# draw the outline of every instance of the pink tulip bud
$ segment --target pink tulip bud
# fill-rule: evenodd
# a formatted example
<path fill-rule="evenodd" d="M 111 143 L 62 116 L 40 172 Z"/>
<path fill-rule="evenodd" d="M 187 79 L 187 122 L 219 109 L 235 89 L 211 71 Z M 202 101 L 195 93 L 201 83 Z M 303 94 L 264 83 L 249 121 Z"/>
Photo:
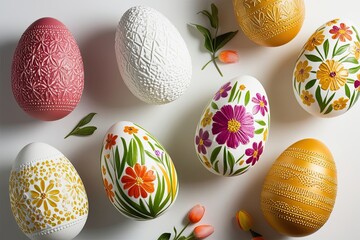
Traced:
<path fill-rule="evenodd" d="M 188 218 L 191 223 L 195 223 L 199 222 L 202 218 L 204 214 L 205 210 L 205 207 L 199 204 L 197 205 L 196 205 L 190 210 L 188 214 Z"/>
<path fill-rule="evenodd" d="M 200 225 L 196 227 L 195 227 L 193 232 L 193 236 L 197 239 L 203 239 L 211 235 L 214 231 L 214 227 L 211 225 Z"/>
<path fill-rule="evenodd" d="M 250 214 L 243 210 L 241 210 L 236 213 L 236 218 L 240 228 L 244 231 L 249 231 L 253 226 L 253 221 L 251 216 L 250 215 Z"/>
<path fill-rule="evenodd" d="M 218 57 L 220 61 L 220 62 L 225 63 L 234 63 L 238 61 L 239 59 L 238 53 L 236 51 L 230 50 L 224 50 L 219 53 Z"/>

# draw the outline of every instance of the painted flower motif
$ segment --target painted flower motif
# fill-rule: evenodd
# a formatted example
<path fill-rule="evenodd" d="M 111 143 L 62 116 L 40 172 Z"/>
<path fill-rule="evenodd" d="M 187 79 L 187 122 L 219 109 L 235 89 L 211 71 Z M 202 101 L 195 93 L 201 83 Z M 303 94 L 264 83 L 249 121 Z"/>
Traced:
<path fill-rule="evenodd" d="M 131 197 L 139 198 L 140 196 L 145 199 L 148 195 L 148 193 L 154 192 L 154 185 L 153 181 L 157 178 L 156 177 L 153 170 L 151 170 L 147 171 L 147 167 L 143 166 L 138 163 L 136 163 L 134 167 L 135 168 L 127 167 L 125 171 L 126 175 L 121 178 L 121 182 L 124 183 L 124 188 L 125 190 L 129 189 L 127 194 Z"/>
<path fill-rule="evenodd" d="M 23 196 L 21 192 L 19 189 L 15 188 L 13 192 L 10 195 L 10 200 L 12 209 L 15 214 L 15 217 L 21 220 L 21 221 L 25 221 L 28 209 L 25 198 Z"/>
<path fill-rule="evenodd" d="M 324 42 L 325 34 L 324 36 L 323 31 L 316 31 L 309 39 L 305 45 L 305 47 L 304 45 L 305 50 L 312 51 L 316 48 L 315 47 L 320 45 Z"/>
<path fill-rule="evenodd" d="M 263 152 L 263 148 L 262 141 L 260 141 L 258 145 L 256 142 L 253 143 L 252 148 L 249 148 L 245 150 L 245 154 L 250 157 L 246 160 L 247 165 L 251 163 L 253 165 L 258 161 L 260 157 Z"/>
<path fill-rule="evenodd" d="M 345 108 L 349 99 L 344 99 L 344 97 L 343 97 L 339 98 L 340 99 L 334 101 L 332 105 L 333 109 L 336 110 L 341 110 Z"/>
<path fill-rule="evenodd" d="M 245 106 L 238 106 L 224 105 L 220 110 L 216 112 L 213 118 L 212 133 L 216 135 L 216 140 L 218 144 L 226 144 L 228 147 L 236 149 L 240 143 L 246 145 L 250 140 L 250 138 L 254 137 L 254 122 L 253 115 L 246 112 Z"/>
<path fill-rule="evenodd" d="M 360 42 L 355 42 L 355 45 L 353 45 L 352 49 L 351 53 L 352 52 L 353 55 L 354 53 L 354 56 L 358 61 L 360 57 Z"/>
<path fill-rule="evenodd" d="M 246 89 L 246 86 L 243 84 L 242 83 L 239 87 L 240 90 L 242 91 Z"/>
<path fill-rule="evenodd" d="M 163 152 L 157 149 L 154 151 L 154 152 L 157 157 L 161 157 L 163 153 Z"/>
<path fill-rule="evenodd" d="M 65 180 L 66 178 L 66 182 L 65 186 L 67 191 L 73 199 L 80 198 L 80 196 L 84 194 L 84 189 L 81 181 L 80 178 L 73 176 L 68 175 L 70 174 L 66 174 Z"/>
<path fill-rule="evenodd" d="M 109 134 L 108 133 L 105 147 L 106 150 L 110 150 L 115 144 L 116 146 L 116 140 L 118 136 L 117 135 Z"/>
<path fill-rule="evenodd" d="M 138 133 L 138 129 L 133 126 L 125 126 L 124 128 L 124 132 L 129 134 L 130 135 L 135 134 L 133 133 Z"/>
<path fill-rule="evenodd" d="M 267 103 L 266 99 L 264 95 L 262 97 L 262 95 L 258 93 L 255 95 L 257 96 L 252 98 L 252 102 L 256 104 L 253 108 L 252 111 L 252 112 L 254 115 L 258 113 L 260 110 L 261 115 L 264 116 L 265 116 L 265 112 L 268 112 Z"/>
<path fill-rule="evenodd" d="M 337 39 L 337 38 L 342 42 L 346 42 L 346 39 L 350 41 L 352 40 L 351 34 L 353 33 L 349 28 L 351 27 L 347 27 L 345 23 L 341 23 L 340 26 L 333 26 L 331 30 L 329 32 L 334 35 L 332 37 L 333 39 Z"/>
<path fill-rule="evenodd" d="M 263 133 L 263 141 L 266 141 L 268 137 L 268 128 L 266 128 Z"/>
<path fill-rule="evenodd" d="M 358 90 L 359 92 L 360 90 L 360 74 L 357 74 L 357 80 L 354 81 L 354 88 Z"/>
<path fill-rule="evenodd" d="M 102 166 L 102 171 L 103 175 L 107 175 L 106 174 L 107 171 L 105 166 Z"/>
<path fill-rule="evenodd" d="M 348 76 L 348 70 L 344 68 L 344 67 L 340 62 L 333 60 L 327 60 L 324 62 L 322 62 L 316 75 L 317 79 L 319 79 L 319 83 L 322 89 L 325 90 L 330 89 L 331 91 L 335 91 L 345 84 Z"/>
<path fill-rule="evenodd" d="M 303 104 L 304 104 L 308 106 L 312 105 L 311 104 L 315 102 L 315 99 L 314 99 L 312 94 L 308 93 L 310 92 L 308 91 L 303 90 L 301 96 L 301 100 L 302 98 Z"/>
<path fill-rule="evenodd" d="M 207 153 L 206 148 L 210 147 L 212 143 L 212 142 L 209 138 L 209 132 L 205 130 L 204 132 L 202 128 L 200 128 L 199 133 L 195 138 L 195 142 L 197 146 L 197 149 L 199 153 L 205 154 Z"/>
<path fill-rule="evenodd" d="M 213 114 L 212 111 L 211 113 L 209 108 L 208 108 L 205 113 L 203 119 L 201 120 L 201 124 L 203 127 L 207 127 L 205 126 L 210 125 Z"/>
<path fill-rule="evenodd" d="M 339 21 L 339 19 L 336 19 L 332 20 L 326 23 L 327 26 L 331 26 L 335 24 Z"/>
<path fill-rule="evenodd" d="M 215 94 L 214 100 L 216 101 L 220 99 L 220 98 L 224 98 L 228 96 L 228 92 L 232 87 L 230 85 L 231 83 L 229 82 L 227 83 L 221 87 L 219 91 Z"/>
<path fill-rule="evenodd" d="M 202 155 L 202 162 L 204 163 L 206 167 L 211 168 L 212 167 L 210 162 L 206 156 L 204 155 Z"/>
<path fill-rule="evenodd" d="M 103 182 L 107 197 L 108 197 L 111 202 L 114 202 L 115 193 L 113 191 L 113 185 L 109 183 L 107 179 L 105 178 Z"/>
<path fill-rule="evenodd" d="M 310 74 L 309 74 L 312 69 L 312 67 L 310 66 L 308 66 L 308 61 L 306 60 L 303 62 L 299 61 L 299 62 L 296 67 L 296 72 L 295 70 L 294 76 L 297 82 L 303 82 L 307 79 L 309 78 Z"/>
<path fill-rule="evenodd" d="M 148 137 L 147 136 L 143 136 L 143 139 L 146 141 L 148 141 Z"/>
<path fill-rule="evenodd" d="M 57 202 L 61 201 L 59 195 L 60 191 L 56 189 L 54 189 L 54 183 L 50 183 L 47 187 L 45 184 L 45 180 L 41 180 L 40 182 L 40 186 L 35 184 L 34 187 L 35 190 L 31 190 L 30 193 L 32 199 L 33 199 L 31 203 L 37 207 L 38 208 L 42 207 L 43 205 L 45 211 L 49 211 L 49 205 L 54 208 L 57 207 Z"/>

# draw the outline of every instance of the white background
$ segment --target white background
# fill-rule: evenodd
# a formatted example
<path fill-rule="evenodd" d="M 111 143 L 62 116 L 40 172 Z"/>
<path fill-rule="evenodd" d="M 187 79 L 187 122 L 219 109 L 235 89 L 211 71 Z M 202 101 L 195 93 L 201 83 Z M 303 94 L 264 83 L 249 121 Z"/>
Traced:
<path fill-rule="evenodd" d="M 203 71 L 199 70 L 210 57 L 202 45 L 202 36 L 186 24 L 191 23 L 207 24 L 206 20 L 196 12 L 210 7 L 210 2 L 215 2 L 219 8 L 221 32 L 238 29 L 230 0 L 151 0 L 102 0 L 64 0 L 60 1 L 38 0 L 0 0 L 0 229 L 1 239 L 14 240 L 26 239 L 19 229 L 11 213 L 8 192 L 8 179 L 12 163 L 20 149 L 28 143 L 36 141 L 45 142 L 57 148 L 67 156 L 77 169 L 86 187 L 90 205 L 90 214 L 84 229 L 76 239 L 155 240 L 163 231 L 172 231 L 173 226 L 181 227 L 187 211 L 195 204 L 200 203 L 207 207 L 202 223 L 214 224 L 215 232 L 209 239 L 217 240 L 250 239 L 250 235 L 241 231 L 234 222 L 234 214 L 239 209 L 245 209 L 251 213 L 256 221 L 255 228 L 269 240 L 292 239 L 278 234 L 267 225 L 259 207 L 262 182 L 272 163 L 284 149 L 296 141 L 308 137 L 318 138 L 330 148 L 336 161 L 338 172 L 338 194 L 333 212 L 329 220 L 319 231 L 303 239 L 344 239 L 357 236 L 360 225 L 359 189 L 360 175 L 359 147 L 358 136 L 360 132 L 359 120 L 360 108 L 359 104 L 343 116 L 331 119 L 314 118 L 301 108 L 294 98 L 291 81 L 296 58 L 302 46 L 315 29 L 324 23 L 338 17 L 352 19 L 356 24 L 360 24 L 358 1 L 352 0 L 331 1 L 327 0 L 305 0 L 306 14 L 304 25 L 296 38 L 286 45 L 275 48 L 260 47 L 249 41 L 241 31 L 226 47 L 239 51 L 240 61 L 236 64 L 220 66 L 224 74 L 223 79 L 219 76 L 211 64 Z M 44 122 L 31 118 L 19 108 L 12 95 L 10 80 L 10 71 L 13 52 L 22 33 L 35 20 L 45 16 L 55 17 L 64 23 L 73 34 L 81 50 L 85 68 L 85 87 L 81 101 L 75 110 L 65 118 L 52 122 Z M 158 138 L 171 155 L 178 171 L 180 183 L 180 191 L 176 202 L 167 212 L 156 220 L 141 222 L 129 220 L 118 213 L 108 200 L 102 185 L 99 160 L 99 153 L 104 135 L 111 125 L 119 120 L 130 120 L 142 126 Z M 124 12 L 130 7 L 139 4 L 145 4 L 163 13 L 177 27 L 186 42 L 193 60 L 193 74 L 191 86 L 181 98 L 167 105 L 155 106 L 142 103 L 129 92 L 122 80 L 117 68 L 114 50 L 114 33 L 117 23 Z M 219 177 L 207 171 L 196 157 L 193 142 L 196 125 L 205 106 L 220 86 L 233 77 L 246 74 L 260 79 L 268 94 L 271 108 L 271 128 L 263 157 L 250 171 L 241 176 L 231 178 Z M 81 138 L 75 137 L 63 138 L 80 119 L 90 112 L 98 112 L 92 123 L 99 128 L 93 136 Z"/>

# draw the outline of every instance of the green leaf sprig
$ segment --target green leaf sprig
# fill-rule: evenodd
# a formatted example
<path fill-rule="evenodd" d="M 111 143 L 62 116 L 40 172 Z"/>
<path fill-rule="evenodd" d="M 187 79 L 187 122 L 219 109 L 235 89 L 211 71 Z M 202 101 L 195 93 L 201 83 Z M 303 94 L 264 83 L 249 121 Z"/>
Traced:
<path fill-rule="evenodd" d="M 211 55 L 211 59 L 203 66 L 201 70 L 204 70 L 209 63 L 213 62 L 217 70 L 222 77 L 223 75 L 218 66 L 216 62 L 218 58 L 216 55 L 217 51 L 223 47 L 237 34 L 238 30 L 225 33 L 218 36 L 219 24 L 218 9 L 214 3 L 211 4 L 211 14 L 208 10 L 204 10 L 197 13 L 205 16 L 209 19 L 212 30 L 214 33 L 214 37 L 209 29 L 201 25 L 197 24 L 190 24 L 193 26 L 203 35 L 205 41 L 203 46 L 209 51 Z"/>
<path fill-rule="evenodd" d="M 82 119 L 80 121 L 69 134 L 64 137 L 65 139 L 70 136 L 88 136 L 93 134 L 97 128 L 98 127 L 93 126 L 89 126 L 83 127 L 87 124 L 90 123 L 90 122 L 96 114 L 97 113 L 90 113 Z"/>

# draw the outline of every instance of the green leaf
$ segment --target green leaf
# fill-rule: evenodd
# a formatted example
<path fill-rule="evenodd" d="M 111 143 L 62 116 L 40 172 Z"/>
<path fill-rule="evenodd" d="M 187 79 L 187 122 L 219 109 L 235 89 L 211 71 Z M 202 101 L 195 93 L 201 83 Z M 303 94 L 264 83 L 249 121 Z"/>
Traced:
<path fill-rule="evenodd" d="M 347 62 L 355 64 L 359 64 L 358 60 L 354 57 L 350 57 L 346 58 L 343 62 Z"/>
<path fill-rule="evenodd" d="M 329 43 L 328 39 L 324 42 L 323 47 L 325 55 L 325 58 L 327 58 L 329 50 Z"/>
<path fill-rule="evenodd" d="M 137 149 L 137 145 L 134 139 L 131 139 L 130 141 L 128 155 L 127 162 L 129 166 L 133 167 L 137 162 L 138 154 Z"/>
<path fill-rule="evenodd" d="M 249 168 L 249 164 L 248 166 L 244 167 L 240 169 L 239 169 L 232 174 L 232 176 L 234 176 L 245 173 L 248 169 Z"/>
<path fill-rule="evenodd" d="M 239 82 L 236 82 L 234 86 L 232 88 L 229 98 L 229 102 L 232 102 L 235 92 L 237 89 L 237 83 Z"/>
<path fill-rule="evenodd" d="M 226 165 L 228 165 L 227 158 L 227 154 L 226 147 L 224 147 L 223 156 L 223 175 L 225 175 L 227 171 L 228 166 Z"/>
<path fill-rule="evenodd" d="M 320 112 L 322 112 L 324 110 L 323 101 L 321 95 L 321 93 L 320 86 L 318 86 L 315 93 L 315 96 L 320 108 Z"/>
<path fill-rule="evenodd" d="M 316 81 L 316 79 L 312 79 L 314 80 L 310 80 L 305 86 L 305 90 L 307 90 L 311 88 L 315 85 Z"/>
<path fill-rule="evenodd" d="M 332 94 L 330 98 L 325 102 L 325 105 L 324 107 L 325 109 L 327 105 L 331 102 L 335 95 L 335 94 L 336 93 Z M 326 98 L 325 97 L 325 99 L 326 99 Z"/>
<path fill-rule="evenodd" d="M 178 239 L 179 240 L 184 240 L 188 239 L 184 236 L 183 236 Z"/>
<path fill-rule="evenodd" d="M 340 55 L 346 51 L 349 47 L 350 44 L 347 44 L 342 46 L 338 49 L 337 50 L 334 55 L 335 56 Z"/>
<path fill-rule="evenodd" d="M 262 120 L 256 120 L 255 122 L 262 126 L 266 126 L 266 123 Z"/>
<path fill-rule="evenodd" d="M 88 136 L 93 134 L 97 128 L 98 127 L 90 126 L 89 127 L 79 128 L 75 129 L 71 134 L 73 136 Z M 68 137 L 67 135 L 65 138 Z"/>
<path fill-rule="evenodd" d="M 247 91 L 245 97 L 245 106 L 247 106 L 250 100 L 250 91 Z"/>
<path fill-rule="evenodd" d="M 213 40 L 214 52 L 218 51 L 220 49 L 225 46 L 225 44 L 229 42 L 238 32 L 238 30 L 233 32 L 228 32 L 218 36 Z"/>
<path fill-rule="evenodd" d="M 122 136 L 121 139 L 123 146 L 123 155 L 120 168 L 120 172 L 118 172 L 118 176 L 121 176 L 124 170 L 126 162 L 127 156 L 128 150 L 127 152 L 127 147 L 125 139 Z M 116 146 L 116 150 L 118 151 L 118 149 Z"/>
<path fill-rule="evenodd" d="M 360 42 L 360 38 L 357 30 L 354 26 L 352 28 L 356 34 L 356 37 L 359 42 Z"/>
<path fill-rule="evenodd" d="M 214 20 L 214 28 L 218 28 L 219 26 L 218 10 L 218 9 L 214 3 L 211 4 L 212 17 Z"/>
<path fill-rule="evenodd" d="M 118 148 L 118 146 L 116 146 L 114 157 L 115 164 L 116 168 L 117 175 L 120 179 L 121 173 L 121 164 Z"/>
<path fill-rule="evenodd" d="M 145 157 L 144 148 L 141 140 L 134 134 L 133 136 L 137 143 L 139 148 L 140 157 L 141 161 L 141 165 L 145 165 Z"/>
<path fill-rule="evenodd" d="M 205 43 L 204 45 L 207 50 L 211 52 L 214 52 L 214 48 L 213 46 L 212 39 L 210 31 L 206 28 L 200 25 L 196 24 L 191 24 L 196 27 L 199 32 L 203 35 L 205 39 Z"/>
<path fill-rule="evenodd" d="M 213 164 L 216 159 L 218 155 L 221 150 L 222 146 L 219 146 L 217 147 L 212 151 L 210 159 L 210 162 Z"/>
<path fill-rule="evenodd" d="M 354 74 L 358 72 L 360 69 L 360 64 L 359 66 L 352 68 L 351 68 L 348 70 L 350 74 Z"/>
<path fill-rule="evenodd" d="M 219 109 L 216 103 L 214 102 L 212 102 L 211 105 L 212 108 L 216 110 L 218 110 Z"/>
<path fill-rule="evenodd" d="M 324 114 L 324 115 L 330 113 L 333 109 L 332 105 L 330 105 Z"/>
<path fill-rule="evenodd" d="M 264 130 L 264 128 L 259 128 L 261 129 L 257 129 L 255 132 L 255 134 L 261 134 Z"/>
<path fill-rule="evenodd" d="M 235 163 L 235 160 L 233 155 L 229 150 L 228 153 L 228 162 L 230 169 L 229 175 L 230 174 L 233 172 L 233 171 Z"/>
<path fill-rule="evenodd" d="M 214 171 L 215 171 L 220 174 L 219 169 L 219 161 L 217 160 L 214 164 L 214 168 L 213 166 Z"/>
<path fill-rule="evenodd" d="M 198 14 L 202 14 L 208 18 L 210 22 L 211 27 L 215 29 L 217 28 L 217 27 L 216 23 L 217 24 L 211 13 L 206 10 L 205 10 L 198 12 Z"/>
<path fill-rule="evenodd" d="M 95 128 L 94 131 L 90 132 L 87 134 L 86 135 L 86 131 L 90 131 L 89 130 L 85 130 L 85 135 L 84 134 L 83 132 L 80 132 L 80 134 L 76 134 L 79 132 L 80 128 L 89 123 L 96 114 L 97 113 L 90 113 L 79 121 L 79 122 L 69 134 L 64 137 L 65 139 L 70 136 L 72 135 L 79 136 L 83 136 L 91 135 L 96 129 L 96 127 L 92 127 Z"/>
<path fill-rule="evenodd" d="M 345 84 L 345 94 L 350 100 L 351 95 L 350 90 L 347 84 Z"/>
<path fill-rule="evenodd" d="M 316 62 L 322 62 L 322 59 L 315 55 L 307 54 L 305 54 L 305 56 L 309 61 Z"/>

